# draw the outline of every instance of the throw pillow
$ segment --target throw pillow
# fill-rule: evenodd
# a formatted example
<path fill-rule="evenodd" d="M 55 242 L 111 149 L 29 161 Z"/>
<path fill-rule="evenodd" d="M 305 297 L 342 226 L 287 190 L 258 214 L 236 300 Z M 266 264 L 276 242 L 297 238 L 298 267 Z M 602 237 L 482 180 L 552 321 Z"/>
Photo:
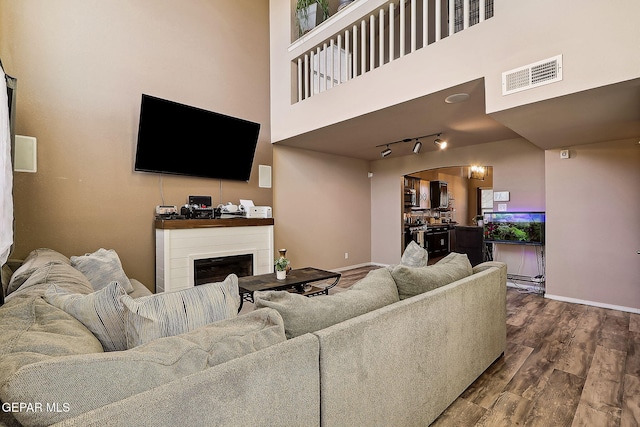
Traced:
<path fill-rule="evenodd" d="M 127 294 L 118 282 L 112 282 L 105 288 L 87 295 L 70 293 L 60 288 L 55 284 L 51 285 L 44 295 L 45 300 L 52 305 L 63 310 L 77 319 L 94 334 L 102 344 L 104 351 L 118 351 L 127 349 L 124 322 L 124 307 L 119 298 Z"/>
<path fill-rule="evenodd" d="M 396 265 L 391 272 L 397 286 L 400 299 L 405 299 L 437 288 L 448 284 L 473 274 L 472 267 L 466 254 L 451 253 L 436 264 L 425 267 L 411 267 L 404 265 Z"/>
<path fill-rule="evenodd" d="M 309 297 L 285 291 L 260 291 L 254 293 L 255 308 L 269 307 L 277 310 L 283 318 L 287 339 L 322 329 L 398 301 L 399 299 L 397 289 L 389 270 L 385 268 L 381 268 L 372 271 L 346 291 L 327 296 Z"/>
<path fill-rule="evenodd" d="M 401 264 L 411 267 L 426 267 L 428 264 L 428 254 L 427 250 L 422 247 L 413 240 L 407 246 L 404 251 L 401 260 Z"/>
<path fill-rule="evenodd" d="M 236 317 L 240 302 L 238 279 L 235 274 L 231 274 L 222 282 L 205 284 L 179 291 L 159 294 L 133 299 L 128 295 L 124 295 L 121 299 L 126 309 L 125 314 L 125 327 L 127 338 L 127 347 L 132 348 L 159 338 L 177 335 L 187 332 L 216 321 Z"/>
<path fill-rule="evenodd" d="M 72 266 L 84 274 L 96 291 L 105 287 L 115 280 L 129 293 L 133 291 L 133 287 L 123 270 L 119 257 L 115 251 L 102 248 L 95 252 L 81 256 L 72 256 L 70 260 Z"/>
<path fill-rule="evenodd" d="M 22 264 L 13 274 L 7 287 L 6 295 L 8 295 L 16 290 L 39 268 L 49 263 L 58 263 L 70 265 L 70 260 L 65 256 L 54 250 L 46 248 L 40 248 L 32 251 L 25 259 Z"/>

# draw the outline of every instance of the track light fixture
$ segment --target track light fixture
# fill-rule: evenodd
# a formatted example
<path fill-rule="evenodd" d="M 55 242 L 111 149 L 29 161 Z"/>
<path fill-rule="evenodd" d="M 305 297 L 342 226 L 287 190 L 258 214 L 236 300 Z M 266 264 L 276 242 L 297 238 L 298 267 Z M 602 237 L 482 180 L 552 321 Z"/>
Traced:
<path fill-rule="evenodd" d="M 381 156 L 385 157 L 389 156 L 392 152 L 389 146 L 393 144 L 410 142 L 415 141 L 412 151 L 416 154 L 420 153 L 422 148 L 423 144 L 420 140 L 426 138 L 435 136 L 438 137 L 442 136 L 442 132 L 421 136 L 413 138 L 407 138 L 389 143 L 376 146 L 377 147 L 387 147 L 381 151 Z M 446 148 L 447 142 L 438 138 L 433 141 L 440 149 Z"/>
<path fill-rule="evenodd" d="M 416 142 L 413 148 L 413 152 L 414 154 L 418 154 L 420 151 L 422 147 L 422 142 L 421 142 L 417 139 L 416 138 Z"/>
<path fill-rule="evenodd" d="M 441 150 L 444 150 L 447 146 L 447 141 L 442 140 L 438 138 L 434 140 L 434 144 Z"/>

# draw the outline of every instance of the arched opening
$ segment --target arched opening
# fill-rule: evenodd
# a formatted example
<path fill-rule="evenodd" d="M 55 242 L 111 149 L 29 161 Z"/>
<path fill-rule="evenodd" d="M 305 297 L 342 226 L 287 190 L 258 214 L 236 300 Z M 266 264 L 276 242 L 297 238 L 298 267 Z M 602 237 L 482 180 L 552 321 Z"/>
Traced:
<path fill-rule="evenodd" d="M 404 176 L 403 203 L 403 250 L 412 240 L 428 250 L 430 259 L 436 261 L 456 248 L 456 227 L 473 227 L 479 228 L 477 221 L 484 212 L 493 210 L 493 170 L 492 166 L 472 165 L 463 166 L 447 167 L 420 171 Z M 474 228 L 469 228 L 468 232 L 474 232 Z"/>

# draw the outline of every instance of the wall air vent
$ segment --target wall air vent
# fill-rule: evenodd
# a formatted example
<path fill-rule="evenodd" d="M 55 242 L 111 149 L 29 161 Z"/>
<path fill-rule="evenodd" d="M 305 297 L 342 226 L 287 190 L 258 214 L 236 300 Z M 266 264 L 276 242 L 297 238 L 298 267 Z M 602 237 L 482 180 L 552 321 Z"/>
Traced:
<path fill-rule="evenodd" d="M 502 94 L 505 95 L 533 88 L 562 80 L 562 54 L 551 58 L 547 59 L 508 71 L 502 73 Z"/>

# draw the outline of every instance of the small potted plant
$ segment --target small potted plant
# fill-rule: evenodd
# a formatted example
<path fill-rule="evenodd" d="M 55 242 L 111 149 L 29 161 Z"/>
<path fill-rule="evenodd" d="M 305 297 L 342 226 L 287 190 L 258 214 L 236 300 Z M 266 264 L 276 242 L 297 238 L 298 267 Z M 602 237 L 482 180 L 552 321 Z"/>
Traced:
<path fill-rule="evenodd" d="M 325 20 L 329 17 L 329 9 L 328 0 L 297 0 L 296 9 L 296 14 L 298 22 L 299 34 L 301 36 Z"/>
<path fill-rule="evenodd" d="M 282 256 L 275 260 L 274 265 L 276 272 L 276 278 L 279 280 L 284 280 L 286 277 L 287 271 L 288 265 L 289 267 L 290 261 L 286 258 Z"/>

